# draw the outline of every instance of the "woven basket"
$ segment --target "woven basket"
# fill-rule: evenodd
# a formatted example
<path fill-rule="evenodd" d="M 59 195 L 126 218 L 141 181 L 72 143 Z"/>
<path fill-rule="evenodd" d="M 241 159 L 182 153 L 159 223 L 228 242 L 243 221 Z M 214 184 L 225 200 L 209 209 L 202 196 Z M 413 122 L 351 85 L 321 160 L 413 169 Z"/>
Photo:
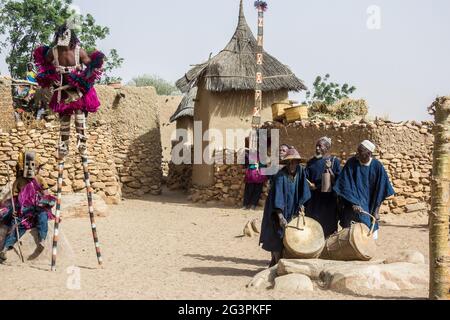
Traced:
<path fill-rule="evenodd" d="M 307 120 L 308 118 L 308 108 L 305 106 L 297 106 L 286 109 L 285 108 L 285 113 L 286 121 L 289 123 L 301 120 Z"/>
<path fill-rule="evenodd" d="M 280 120 L 284 119 L 285 115 L 285 110 L 292 107 L 293 106 L 290 102 L 286 101 L 282 101 L 284 102 L 277 102 L 273 104 L 272 105 L 272 110 L 273 120 Z"/>

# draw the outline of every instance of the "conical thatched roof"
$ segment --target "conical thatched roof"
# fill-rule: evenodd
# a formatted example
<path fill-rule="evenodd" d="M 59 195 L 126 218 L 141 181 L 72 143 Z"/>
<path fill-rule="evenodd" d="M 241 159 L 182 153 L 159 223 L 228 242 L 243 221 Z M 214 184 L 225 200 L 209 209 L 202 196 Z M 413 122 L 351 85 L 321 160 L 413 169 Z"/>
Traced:
<path fill-rule="evenodd" d="M 172 116 L 170 119 L 170 122 L 174 122 L 183 117 L 194 117 L 194 112 L 195 100 L 197 96 L 198 87 L 193 87 L 185 94 L 181 102 L 176 111 Z"/>
<path fill-rule="evenodd" d="M 247 23 L 244 14 L 242 0 L 241 0 L 238 25 L 234 35 L 231 40 L 221 52 L 206 62 L 196 66 L 186 73 L 184 77 L 177 81 L 177 87 L 183 92 L 187 92 L 192 87 L 196 85 L 199 79 L 203 77 L 205 81 L 206 90 L 218 92 L 236 90 L 255 90 L 256 66 L 256 59 L 257 41 Z M 302 81 L 296 77 L 288 67 L 266 52 L 264 52 L 264 58 L 263 73 L 264 77 L 263 86 L 263 91 L 271 91 L 285 89 L 292 91 L 296 91 L 305 90 L 306 88 Z"/>

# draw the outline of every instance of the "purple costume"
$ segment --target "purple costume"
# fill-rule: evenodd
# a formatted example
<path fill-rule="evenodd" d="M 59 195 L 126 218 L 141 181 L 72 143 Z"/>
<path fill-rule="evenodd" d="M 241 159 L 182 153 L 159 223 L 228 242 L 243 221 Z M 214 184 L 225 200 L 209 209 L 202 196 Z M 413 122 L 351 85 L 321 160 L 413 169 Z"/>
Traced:
<path fill-rule="evenodd" d="M 34 60 L 39 69 L 37 80 L 39 85 L 44 88 L 56 87 L 56 88 L 50 103 L 50 107 L 53 111 L 62 115 L 72 115 L 78 110 L 91 113 L 95 113 L 101 105 L 95 90 L 94 83 L 101 78 L 104 58 L 104 54 L 97 50 L 90 55 L 91 63 L 83 69 L 79 58 L 80 46 L 75 47 L 75 55 L 76 65 L 70 67 L 60 66 L 58 59 L 57 49 L 46 46 L 38 47 L 34 52 Z M 49 63 L 46 58 L 50 50 L 53 50 L 54 59 L 53 63 Z"/>

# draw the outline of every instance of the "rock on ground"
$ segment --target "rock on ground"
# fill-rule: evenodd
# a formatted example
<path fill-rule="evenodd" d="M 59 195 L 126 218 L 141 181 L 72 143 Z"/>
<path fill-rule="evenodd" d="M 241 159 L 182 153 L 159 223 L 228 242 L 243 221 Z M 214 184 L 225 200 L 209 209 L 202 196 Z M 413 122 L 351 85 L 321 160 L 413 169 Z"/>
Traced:
<path fill-rule="evenodd" d="M 76 194 L 64 195 L 62 197 L 62 209 L 61 213 L 63 218 L 68 217 L 72 218 L 85 217 L 89 217 L 89 212 L 87 202 L 87 198 L 86 193 L 74 193 Z M 93 193 L 93 197 L 94 211 L 95 215 L 101 217 L 106 217 L 109 210 L 109 207 L 101 197 Z"/>
<path fill-rule="evenodd" d="M 253 288 L 258 289 L 262 288 L 267 289 L 271 287 L 273 287 L 276 276 L 277 278 L 277 273 L 278 265 L 273 267 L 265 270 L 259 273 L 255 276 L 254 277 L 248 285 L 247 283 L 247 288 Z"/>
<path fill-rule="evenodd" d="M 405 262 L 415 264 L 425 264 L 425 256 L 421 253 L 417 251 L 411 250 L 406 250 L 394 256 L 387 258 L 384 263 L 386 264 L 390 264 L 400 262 Z"/>
<path fill-rule="evenodd" d="M 279 291 L 289 291 L 293 292 L 300 293 L 307 291 L 314 291 L 314 286 L 311 280 L 308 276 L 301 274 L 289 274 L 275 279 L 275 283 L 274 290 Z"/>
<path fill-rule="evenodd" d="M 329 267 L 338 266 L 348 264 L 348 262 L 317 259 L 282 259 L 279 263 L 277 272 L 278 276 L 282 276 L 290 274 L 302 274 L 307 276 L 313 280 L 320 280 L 320 276 L 323 270 Z M 367 264 L 366 262 L 354 261 L 352 264 L 356 265 Z M 381 261 L 372 261 L 371 264 L 381 264 Z"/>
<path fill-rule="evenodd" d="M 427 265 L 423 264 L 421 265 L 402 262 L 403 263 L 383 264 L 357 264 L 349 263 L 328 267 L 324 269 L 320 277 L 325 287 L 338 292 L 354 294 L 376 294 L 376 290 L 391 290 L 396 291 L 421 289 L 426 290 L 429 282 L 429 271 Z"/>

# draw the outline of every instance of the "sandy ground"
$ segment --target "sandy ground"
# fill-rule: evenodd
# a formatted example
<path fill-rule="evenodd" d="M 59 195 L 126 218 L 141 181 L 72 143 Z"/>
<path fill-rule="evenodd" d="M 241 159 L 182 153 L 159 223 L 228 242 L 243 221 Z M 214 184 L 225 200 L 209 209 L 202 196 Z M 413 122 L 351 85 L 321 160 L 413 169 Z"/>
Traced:
<path fill-rule="evenodd" d="M 224 299 L 361 299 L 372 298 L 379 299 L 390 298 L 405 299 L 426 298 L 428 292 L 386 293 L 374 297 L 348 296 L 318 289 L 313 293 L 302 295 L 261 290 L 256 291 L 245 289 L 246 285 L 257 272 L 261 271 L 267 266 L 269 255 L 258 247 L 258 239 L 240 237 L 244 225 L 249 219 L 261 217 L 262 211 L 248 212 L 234 209 L 198 206 L 185 203 L 183 195 L 167 192 L 161 197 L 148 197 L 138 200 L 128 200 L 118 206 L 112 207 L 108 217 L 98 219 L 97 223 L 105 261 L 102 269 L 97 267 L 88 219 L 81 218 L 63 220 L 62 231 L 68 240 L 73 251 L 71 257 L 59 262 L 58 272 L 50 273 L 48 263 L 0 265 L 0 299 Z M 417 216 L 405 217 L 385 216 L 380 242 L 379 259 L 405 249 L 419 250 L 428 256 L 428 232 L 426 228 L 427 218 Z M 78 273 L 81 288 L 77 288 Z"/>

